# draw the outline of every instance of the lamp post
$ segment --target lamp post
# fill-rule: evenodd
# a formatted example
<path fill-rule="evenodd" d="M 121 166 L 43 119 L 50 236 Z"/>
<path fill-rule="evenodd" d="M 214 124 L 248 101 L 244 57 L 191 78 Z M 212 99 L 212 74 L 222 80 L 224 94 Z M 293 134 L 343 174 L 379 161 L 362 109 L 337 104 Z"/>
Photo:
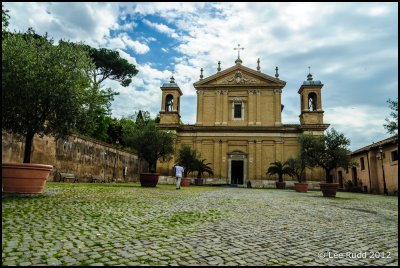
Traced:
<path fill-rule="evenodd" d="M 384 169 L 383 160 L 383 147 L 381 146 L 379 146 L 379 150 L 381 158 L 382 171 L 383 177 L 384 193 L 386 195 L 388 194 L 386 186 L 385 177 Z"/>
<path fill-rule="evenodd" d="M 115 171 L 117 159 L 118 153 L 116 148 L 115 151 L 115 158 L 113 172 L 112 181 L 115 182 L 116 180 L 115 175 Z M 116 141 L 116 146 L 118 146 L 119 142 L 118 138 Z"/>

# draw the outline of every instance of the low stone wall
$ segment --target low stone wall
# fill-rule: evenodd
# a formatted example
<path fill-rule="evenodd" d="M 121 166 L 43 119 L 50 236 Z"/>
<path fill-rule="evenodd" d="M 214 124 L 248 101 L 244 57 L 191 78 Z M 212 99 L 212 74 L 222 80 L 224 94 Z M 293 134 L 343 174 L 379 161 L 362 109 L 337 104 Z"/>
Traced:
<path fill-rule="evenodd" d="M 275 180 L 250 180 L 252 189 L 253 188 L 276 188 Z M 228 185 L 227 180 L 228 179 L 212 178 L 203 178 L 204 182 L 204 185 Z M 161 176 L 160 175 L 158 184 L 175 184 L 175 177 L 169 176 Z M 321 182 L 315 181 L 307 181 L 307 182 L 309 186 L 308 190 L 314 190 L 312 189 L 318 190 L 320 189 L 319 184 Z M 286 183 L 286 188 L 290 189 L 294 189 L 294 184 L 298 181 L 285 181 Z M 238 185 L 238 187 L 247 187 L 247 184 L 243 185 Z M 194 184 L 194 182 L 195 178 L 191 178 L 192 180 L 192 184 Z"/>
<path fill-rule="evenodd" d="M 135 182 L 139 180 L 139 169 L 143 171 L 147 167 L 147 163 L 140 163 L 137 156 L 128 152 L 98 141 L 74 135 L 65 140 L 61 139 L 56 141 L 53 137 L 45 136 L 41 138 L 35 135 L 33 143 L 31 159 L 31 163 L 37 163 L 53 165 L 53 169 L 49 177 L 49 181 L 58 181 L 59 177 L 59 172 L 75 174 L 80 182 L 91 182 L 93 177 L 98 182 L 111 182 L 113 178 L 117 181 Z M 23 162 L 24 143 L 16 139 L 14 135 L 9 134 L 2 132 L 2 162 Z"/>

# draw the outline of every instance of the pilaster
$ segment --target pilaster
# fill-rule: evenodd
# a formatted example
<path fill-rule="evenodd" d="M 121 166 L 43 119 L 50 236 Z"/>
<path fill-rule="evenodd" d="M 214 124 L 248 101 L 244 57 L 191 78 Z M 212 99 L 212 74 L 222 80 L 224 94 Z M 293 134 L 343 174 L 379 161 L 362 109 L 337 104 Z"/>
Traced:
<path fill-rule="evenodd" d="M 249 180 L 255 179 L 254 173 L 255 175 L 254 169 L 255 171 L 255 165 L 254 142 L 253 140 L 250 141 L 248 141 L 248 155 L 249 157 L 248 162 L 249 160 L 248 167 L 248 179 L 251 179 Z"/>
<path fill-rule="evenodd" d="M 214 162 L 213 167 L 214 177 L 220 177 L 221 160 L 220 153 L 221 149 L 220 151 L 221 144 L 219 140 L 215 140 L 214 143 Z"/>
<path fill-rule="evenodd" d="M 252 90 L 248 90 L 248 109 L 247 107 L 248 114 L 247 119 L 248 117 L 248 125 L 253 125 L 254 123 L 254 118 L 253 120 L 254 115 L 253 108 L 255 104 L 253 99 L 254 91 Z"/>
<path fill-rule="evenodd" d="M 274 89 L 275 103 L 275 126 L 280 126 L 282 125 L 281 116 L 281 96 L 282 90 L 280 89 Z"/>
<path fill-rule="evenodd" d="M 256 125 L 261 125 L 261 94 L 260 90 L 257 89 L 256 92 L 257 111 L 256 120 Z"/>
<path fill-rule="evenodd" d="M 223 97 L 222 107 L 223 111 L 222 114 L 223 116 L 222 125 L 227 125 L 228 117 L 228 108 L 229 110 L 228 103 L 228 90 L 224 90 L 222 91 Z"/>
<path fill-rule="evenodd" d="M 215 113 L 215 125 L 220 125 L 222 120 L 221 119 L 221 92 L 222 91 L 218 90 L 215 92 L 216 96 Z"/>
<path fill-rule="evenodd" d="M 197 123 L 198 125 L 202 125 L 203 115 L 203 96 L 204 92 L 200 90 L 198 90 L 197 93 L 198 102 L 197 117 L 198 118 Z"/>
<path fill-rule="evenodd" d="M 228 166 L 227 151 L 227 141 L 222 140 L 221 145 L 221 174 L 222 178 L 228 178 L 227 170 Z"/>
<path fill-rule="evenodd" d="M 261 141 L 256 141 L 256 159 L 255 158 L 256 166 L 256 179 L 261 179 L 262 175 L 261 164 Z"/>

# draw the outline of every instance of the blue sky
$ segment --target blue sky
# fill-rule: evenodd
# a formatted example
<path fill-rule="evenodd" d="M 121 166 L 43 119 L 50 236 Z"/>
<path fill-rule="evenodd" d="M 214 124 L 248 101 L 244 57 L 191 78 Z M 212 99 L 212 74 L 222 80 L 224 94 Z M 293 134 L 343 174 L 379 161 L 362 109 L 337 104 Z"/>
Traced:
<path fill-rule="evenodd" d="M 184 95 L 181 101 L 181 113 L 183 122 L 193 124 L 196 117 L 196 95 L 192 84 L 198 81 L 201 67 L 206 77 L 216 73 L 217 62 L 221 60 L 221 68 L 226 69 L 234 65 L 237 54 L 233 49 L 239 44 L 246 49 L 240 53 L 243 65 L 255 69 L 259 57 L 262 72 L 272 76 L 275 74 L 275 66 L 279 67 L 280 79 L 287 82 L 282 94 L 282 102 L 285 106 L 282 118 L 283 123 L 299 123 L 300 103 L 297 91 L 307 75 L 309 65 L 315 80 L 320 80 L 324 85 L 322 92 L 324 121 L 350 138 L 352 150 L 383 139 L 389 136 L 383 126 L 390 113 L 386 100 L 398 98 L 398 3 L 182 3 L 28 3 L 13 3 L 3 2 L 6 9 L 10 10 L 10 30 L 23 31 L 32 26 L 40 34 L 47 33 L 56 40 L 63 39 L 74 41 L 82 41 L 92 46 L 118 50 L 123 57 L 137 66 L 139 72 L 130 86 L 125 88 L 112 81 L 108 81 L 103 85 L 121 93 L 112 104 L 112 115 L 119 118 L 131 114 L 140 109 L 149 111 L 153 117 L 159 112 L 161 104 L 161 87 L 173 74 Z"/>

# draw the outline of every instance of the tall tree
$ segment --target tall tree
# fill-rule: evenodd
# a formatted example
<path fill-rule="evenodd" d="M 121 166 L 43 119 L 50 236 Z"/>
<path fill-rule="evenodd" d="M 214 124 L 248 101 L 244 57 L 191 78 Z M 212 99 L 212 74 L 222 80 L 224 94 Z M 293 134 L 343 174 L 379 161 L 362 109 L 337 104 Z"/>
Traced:
<path fill-rule="evenodd" d="M 89 73 L 93 71 L 94 65 L 86 51 L 82 49 L 78 49 L 70 43 L 61 41 L 58 45 L 54 45 L 52 40 L 48 40 L 47 36 L 38 38 L 34 31 L 30 29 L 26 34 L 15 34 L 9 35 L 3 40 L 2 53 L 2 128 L 8 132 L 14 133 L 25 140 L 24 163 L 30 163 L 32 141 L 35 134 L 44 135 L 52 135 L 57 138 L 69 135 L 76 126 L 78 119 L 82 114 L 82 108 L 88 104 L 86 96 L 90 86 Z"/>
<path fill-rule="evenodd" d="M 89 100 L 95 98 L 99 101 L 103 101 L 101 108 L 90 103 L 85 108 L 84 116 L 81 117 L 78 126 L 78 131 L 83 134 L 89 135 L 96 138 L 97 134 L 96 129 L 103 128 L 104 118 L 109 117 L 106 121 L 110 123 L 111 117 L 111 103 L 119 93 L 110 88 L 103 88 L 103 82 L 108 79 L 117 81 L 124 87 L 128 86 L 132 81 L 132 77 L 136 75 L 138 71 L 134 65 L 129 63 L 127 60 L 120 57 L 119 52 L 104 48 L 94 48 L 81 43 L 75 45 L 86 50 L 95 64 L 95 68 L 90 72 L 89 76 L 93 85 L 92 90 L 92 95 L 87 96 Z"/>
<path fill-rule="evenodd" d="M 138 153 L 138 157 L 141 159 L 145 159 L 149 165 L 149 172 L 154 173 L 156 170 L 157 161 L 160 160 L 162 161 L 169 160 L 174 153 L 174 141 L 175 137 L 174 134 L 169 132 L 158 129 L 154 120 L 150 120 L 147 124 L 138 126 L 137 124 L 132 132 L 127 132 L 123 134 L 123 138 L 127 145 L 136 149 Z"/>
<path fill-rule="evenodd" d="M 391 119 L 386 118 L 385 121 L 386 119 L 387 124 L 384 124 L 384 126 L 388 132 L 389 133 L 397 136 L 398 134 L 398 98 L 395 99 L 397 100 L 393 100 L 389 99 L 387 102 L 389 103 L 389 108 L 393 111 L 390 113 Z"/>
<path fill-rule="evenodd" d="M 344 136 L 344 134 L 338 132 L 333 128 L 322 136 L 302 135 L 300 139 L 302 154 L 304 155 L 306 163 L 309 167 L 314 167 L 318 166 L 323 168 L 325 171 L 327 183 L 333 183 L 333 178 L 330 174 L 333 169 L 340 167 L 346 168 L 352 165 L 351 160 L 350 152 L 347 147 L 350 145 L 350 140 Z"/>
<path fill-rule="evenodd" d="M 9 23 L 9 21 L 10 17 L 8 13 L 10 11 L 6 9 L 5 10 L 3 3 L 2 5 L 2 31 L 6 31 L 8 27 Z"/>
<path fill-rule="evenodd" d="M 4 40 L 9 33 L 8 30 L 10 15 L 8 14 L 9 12 L 9 10 L 5 9 L 3 3 L 2 6 L 2 39 Z M 4 42 L 2 42 L 3 47 L 4 46 Z"/>
<path fill-rule="evenodd" d="M 104 48 L 94 48 L 87 45 L 83 45 L 88 49 L 90 57 L 92 58 L 95 64 L 96 68 L 91 74 L 92 82 L 98 86 L 107 79 L 118 81 L 121 85 L 125 87 L 129 86 L 132 81 L 132 77 L 136 75 L 138 72 L 135 65 L 130 63 L 125 59 L 120 56 L 118 51 L 116 51 Z"/>
<path fill-rule="evenodd" d="M 123 127 L 121 123 L 118 119 L 112 119 L 108 127 L 107 132 L 108 135 L 111 143 L 114 144 L 118 141 L 119 143 L 122 139 L 123 131 Z"/>

